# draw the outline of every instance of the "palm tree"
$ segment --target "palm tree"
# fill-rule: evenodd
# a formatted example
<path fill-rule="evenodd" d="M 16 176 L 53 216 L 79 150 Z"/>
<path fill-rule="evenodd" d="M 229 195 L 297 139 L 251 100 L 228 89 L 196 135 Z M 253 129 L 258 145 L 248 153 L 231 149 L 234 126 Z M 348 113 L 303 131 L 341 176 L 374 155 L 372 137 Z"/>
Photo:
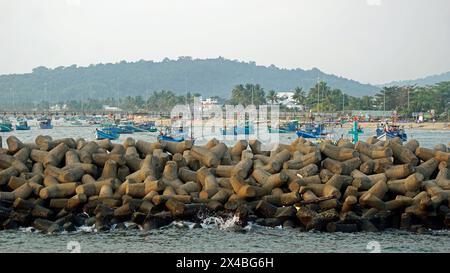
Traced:
<path fill-rule="evenodd" d="M 230 102 L 230 103 L 235 105 L 240 104 L 244 106 L 246 106 L 252 104 L 256 105 L 260 105 L 265 103 L 265 96 L 264 89 L 258 84 L 254 85 L 252 84 L 248 84 L 244 85 L 240 84 L 240 85 L 235 86 L 232 91 Z"/>
<path fill-rule="evenodd" d="M 267 97 L 266 95 L 267 100 L 271 101 L 272 104 L 275 104 L 273 103 L 278 102 L 278 99 L 277 94 L 274 90 L 270 90 L 267 95 Z"/>
<path fill-rule="evenodd" d="M 292 97 L 297 105 L 304 105 L 306 98 L 306 94 L 301 87 L 296 87 L 294 93 L 293 97 Z"/>

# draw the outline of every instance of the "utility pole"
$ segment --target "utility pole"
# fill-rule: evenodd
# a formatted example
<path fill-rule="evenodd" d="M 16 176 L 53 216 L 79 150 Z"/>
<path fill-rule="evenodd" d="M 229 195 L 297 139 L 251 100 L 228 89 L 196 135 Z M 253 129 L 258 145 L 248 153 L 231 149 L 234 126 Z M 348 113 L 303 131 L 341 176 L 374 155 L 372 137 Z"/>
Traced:
<path fill-rule="evenodd" d="M 318 74 L 317 81 L 318 96 L 317 107 L 317 113 L 319 116 L 320 108 L 319 104 L 320 102 L 320 87 L 319 76 Z"/>
<path fill-rule="evenodd" d="M 409 116 L 410 106 L 410 87 L 408 87 L 407 92 L 407 105 L 408 103 L 407 107 L 408 111 L 407 117 Z"/>
<path fill-rule="evenodd" d="M 407 102 L 408 100 L 407 104 L 408 102 L 408 111 L 410 108 L 410 91 L 408 87 L 407 94 L 407 99 L 408 97 Z"/>

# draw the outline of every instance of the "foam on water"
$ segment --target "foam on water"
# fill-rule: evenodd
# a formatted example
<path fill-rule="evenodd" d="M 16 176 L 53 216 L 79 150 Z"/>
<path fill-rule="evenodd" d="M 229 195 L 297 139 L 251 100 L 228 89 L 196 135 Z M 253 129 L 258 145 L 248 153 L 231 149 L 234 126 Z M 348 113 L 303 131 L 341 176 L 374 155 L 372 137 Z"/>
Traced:
<path fill-rule="evenodd" d="M 82 232 L 88 233 L 97 232 L 96 228 L 95 230 L 95 225 L 89 226 L 82 225 L 84 226 L 76 227 L 77 231 Z"/>
<path fill-rule="evenodd" d="M 19 231 L 24 232 L 30 232 L 28 233 L 39 232 L 33 227 L 21 227 L 20 226 Z"/>
<path fill-rule="evenodd" d="M 204 218 L 200 224 L 201 227 L 204 228 L 208 229 L 213 228 L 218 228 L 222 230 L 234 229 L 239 225 L 237 225 L 239 221 L 239 217 L 235 216 L 230 217 L 225 219 L 221 217 L 214 216 L 210 216 L 205 218 Z"/>

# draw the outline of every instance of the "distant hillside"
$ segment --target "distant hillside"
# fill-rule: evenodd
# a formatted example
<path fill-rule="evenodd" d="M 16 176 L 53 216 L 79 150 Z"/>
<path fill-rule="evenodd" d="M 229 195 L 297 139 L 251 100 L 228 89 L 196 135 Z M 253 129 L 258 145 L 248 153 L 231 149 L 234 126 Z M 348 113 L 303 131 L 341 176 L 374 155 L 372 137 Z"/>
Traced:
<path fill-rule="evenodd" d="M 147 97 L 152 91 L 163 90 L 171 90 L 178 94 L 184 94 L 188 91 L 193 93 L 197 92 L 205 96 L 217 95 L 228 99 L 234 86 L 243 83 L 258 83 L 267 91 L 271 89 L 278 91 L 291 90 L 297 86 L 302 86 L 306 91 L 316 83 L 318 77 L 332 87 L 341 89 L 348 94 L 355 96 L 372 95 L 380 89 L 375 86 L 361 83 L 333 75 L 326 74 L 317 69 L 308 70 L 296 69 L 291 70 L 279 68 L 273 65 L 268 67 L 256 65 L 253 61 L 248 63 L 225 59 L 220 57 L 215 59 L 193 59 L 189 57 L 182 57 L 177 60 L 166 59 L 160 62 L 146 61 L 126 62 L 91 65 L 87 67 L 79 67 L 75 65 L 50 69 L 43 67 L 34 68 L 32 73 L 7 75 L 0 76 L 0 102 L 22 102 L 27 101 L 38 102 L 43 100 L 54 102 L 75 99 L 118 97 L 141 95 Z"/>
<path fill-rule="evenodd" d="M 433 75 L 418 79 L 413 80 L 397 81 L 392 82 L 381 85 L 381 87 L 384 86 L 391 86 L 395 85 L 400 86 L 414 85 L 421 86 L 432 85 L 437 83 L 446 81 L 450 81 L 450 70 L 449 72 L 436 75 Z"/>

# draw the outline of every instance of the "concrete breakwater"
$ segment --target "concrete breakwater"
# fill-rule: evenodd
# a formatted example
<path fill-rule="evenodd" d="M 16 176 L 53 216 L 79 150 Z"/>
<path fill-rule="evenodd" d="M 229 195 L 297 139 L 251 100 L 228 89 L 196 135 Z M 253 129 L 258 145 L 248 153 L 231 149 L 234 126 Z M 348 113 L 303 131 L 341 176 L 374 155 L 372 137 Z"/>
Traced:
<path fill-rule="evenodd" d="M 431 149 L 420 147 L 418 141 L 412 140 L 403 145 L 398 139 L 379 141 L 374 138 L 355 144 L 342 140 L 337 143 L 325 142 L 317 145 L 299 137 L 289 145 L 281 144 L 271 151 L 263 151 L 258 140 L 239 140 L 231 148 L 213 138 L 202 147 L 187 140 L 179 143 L 167 142 L 149 142 L 128 138 L 121 144 L 112 143 L 108 140 L 96 141 L 69 138 L 53 139 L 49 136 L 39 135 L 33 143 L 24 143 L 14 136 L 8 137 L 5 148 L 0 148 L 0 230 L 31 226 L 44 232 L 73 231 L 77 225 L 94 225 L 97 230 L 109 230 L 111 225 L 131 221 L 146 229 L 159 228 L 177 220 L 197 221 L 200 213 L 234 214 L 242 226 L 251 220 L 261 225 L 299 227 L 303 230 L 339 231 L 343 232 L 372 231 L 395 228 L 417 231 L 426 228 L 441 229 L 450 227 L 450 172 L 449 167 L 450 153 L 447 145 L 440 144 Z"/>

